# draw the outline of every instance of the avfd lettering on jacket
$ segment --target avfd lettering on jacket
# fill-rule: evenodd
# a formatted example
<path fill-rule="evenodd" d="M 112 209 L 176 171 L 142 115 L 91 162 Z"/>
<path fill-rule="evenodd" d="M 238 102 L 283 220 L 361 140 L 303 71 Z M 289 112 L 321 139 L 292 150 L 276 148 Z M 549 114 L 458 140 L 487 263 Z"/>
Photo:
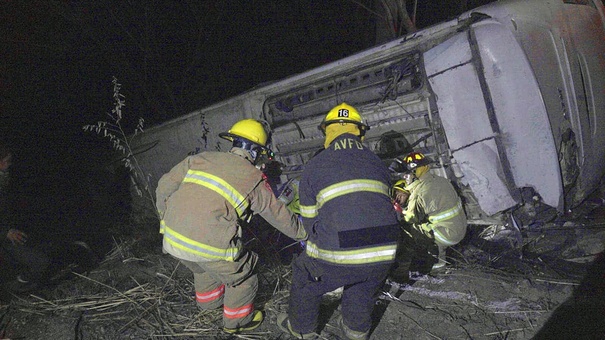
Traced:
<path fill-rule="evenodd" d="M 351 138 L 347 138 L 345 139 L 339 140 L 333 143 L 333 150 L 342 150 L 355 148 L 359 150 L 363 150 L 364 148 L 363 144 L 358 140 Z"/>
<path fill-rule="evenodd" d="M 392 206 L 389 192 L 390 180 L 387 168 L 377 156 L 363 145 L 359 138 L 351 134 L 345 134 L 336 138 L 328 148 L 317 155 L 306 164 L 299 186 L 300 196 L 300 208 L 303 223 L 309 235 L 306 250 L 308 256 L 332 263 L 344 265 L 357 265 L 390 262 L 394 260 L 397 239 L 400 230 L 397 224 L 396 214 Z"/>

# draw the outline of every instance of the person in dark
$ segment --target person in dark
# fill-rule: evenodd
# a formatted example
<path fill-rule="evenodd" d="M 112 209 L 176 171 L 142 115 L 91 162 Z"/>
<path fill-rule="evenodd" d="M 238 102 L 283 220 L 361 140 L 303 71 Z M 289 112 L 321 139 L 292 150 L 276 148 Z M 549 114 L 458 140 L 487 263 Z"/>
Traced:
<path fill-rule="evenodd" d="M 601 252 L 596 256 L 579 285 L 575 287 L 572 296 L 556 308 L 553 312 L 550 317 L 531 339 L 535 340 L 572 339 L 605 339 L 605 319 L 603 314 L 605 310 L 605 252 Z"/>
<path fill-rule="evenodd" d="M 27 247 L 27 240 L 28 236 L 25 232 L 14 226 L 14 219 L 11 212 L 9 201 L 10 198 L 8 190 L 10 179 L 9 169 L 12 164 L 12 153 L 6 145 L 0 144 L 0 258 L 3 275 L 3 280 L 10 282 L 7 285 L 11 291 L 23 291 L 32 289 L 36 286 L 38 281 L 42 280 L 50 264 L 50 260 L 46 254 L 32 247 Z M 16 276 L 16 280 L 11 278 Z"/>
<path fill-rule="evenodd" d="M 98 264 L 98 257 L 90 247 L 85 242 L 78 240 L 71 240 L 48 233 L 38 236 L 39 242 L 32 242 L 25 230 L 32 225 L 21 226 L 22 223 L 28 223 L 28 221 L 19 220 L 17 215 L 21 212 L 13 209 L 11 202 L 14 195 L 9 189 L 11 178 L 9 170 L 12 164 L 13 155 L 11 150 L 5 145 L 0 143 L 0 274 L 0 279 L 4 292 L 17 293 L 27 293 L 58 282 L 75 272 L 84 272 L 91 269 Z"/>

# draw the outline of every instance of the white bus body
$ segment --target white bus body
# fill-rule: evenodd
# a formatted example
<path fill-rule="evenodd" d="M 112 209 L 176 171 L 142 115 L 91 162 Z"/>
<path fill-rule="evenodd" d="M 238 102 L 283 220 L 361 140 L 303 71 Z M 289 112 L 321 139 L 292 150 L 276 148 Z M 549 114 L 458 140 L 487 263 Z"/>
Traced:
<path fill-rule="evenodd" d="M 284 164 L 283 181 L 300 173 L 305 163 L 323 143 L 323 135 L 316 127 L 329 109 L 343 101 L 358 108 L 371 127 L 365 142 L 387 163 L 411 148 L 426 154 L 435 161 L 431 170 L 450 179 L 461 192 L 470 224 L 489 224 L 502 222 L 505 213 L 529 204 L 542 204 L 562 213 L 576 206 L 597 188 L 605 172 L 605 21 L 603 3 L 599 0 L 503 0 L 466 12 L 454 20 L 442 23 L 312 70 L 260 87 L 149 129 L 135 139 L 136 158 L 154 182 L 188 154 L 206 150 L 228 150 L 230 145 L 217 135 L 242 118 L 266 119 L 273 128 L 272 145 L 277 160 Z"/>

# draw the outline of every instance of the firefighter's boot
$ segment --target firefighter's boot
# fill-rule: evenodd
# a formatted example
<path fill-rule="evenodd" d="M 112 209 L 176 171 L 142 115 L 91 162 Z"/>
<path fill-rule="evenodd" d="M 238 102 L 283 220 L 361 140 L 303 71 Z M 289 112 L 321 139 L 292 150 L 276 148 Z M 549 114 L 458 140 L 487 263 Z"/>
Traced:
<path fill-rule="evenodd" d="M 293 330 L 290 324 L 289 319 L 287 313 L 283 313 L 278 315 L 277 322 L 278 327 L 284 332 L 291 335 L 297 339 L 317 339 L 318 337 L 317 333 L 314 332 L 310 333 L 299 333 Z"/>

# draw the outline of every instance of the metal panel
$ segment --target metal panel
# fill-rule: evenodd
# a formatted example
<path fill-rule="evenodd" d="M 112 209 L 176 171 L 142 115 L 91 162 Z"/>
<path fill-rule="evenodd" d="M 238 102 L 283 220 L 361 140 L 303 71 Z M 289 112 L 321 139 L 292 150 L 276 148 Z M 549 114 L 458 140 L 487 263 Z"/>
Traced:
<path fill-rule="evenodd" d="M 563 189 L 561 184 L 560 171 L 556 148 L 547 112 L 542 100 L 540 91 L 526 56 L 510 31 L 498 23 L 485 21 L 476 25 L 474 32 L 478 45 L 485 77 L 500 130 L 500 136 L 517 187 L 532 187 L 539 193 L 545 203 L 551 206 L 562 208 Z"/>
<path fill-rule="evenodd" d="M 438 47 L 430 50 L 425 55 L 426 68 L 429 73 L 431 87 L 436 94 L 438 111 L 451 148 L 464 176 L 460 182 L 470 185 L 483 211 L 490 215 L 509 208 L 516 204 L 508 189 L 503 174 L 493 131 L 489 119 L 484 96 L 474 67 L 470 62 L 471 57 L 470 46 L 466 33 L 461 33 Z"/>
<path fill-rule="evenodd" d="M 515 205 L 516 203 L 510 195 L 503 179 L 502 172 L 499 168 L 500 163 L 496 146 L 494 140 L 487 140 L 475 144 L 457 152 L 455 156 L 462 172 L 464 173 L 463 182 L 471 187 L 483 211 L 489 215 L 492 215 Z"/>

